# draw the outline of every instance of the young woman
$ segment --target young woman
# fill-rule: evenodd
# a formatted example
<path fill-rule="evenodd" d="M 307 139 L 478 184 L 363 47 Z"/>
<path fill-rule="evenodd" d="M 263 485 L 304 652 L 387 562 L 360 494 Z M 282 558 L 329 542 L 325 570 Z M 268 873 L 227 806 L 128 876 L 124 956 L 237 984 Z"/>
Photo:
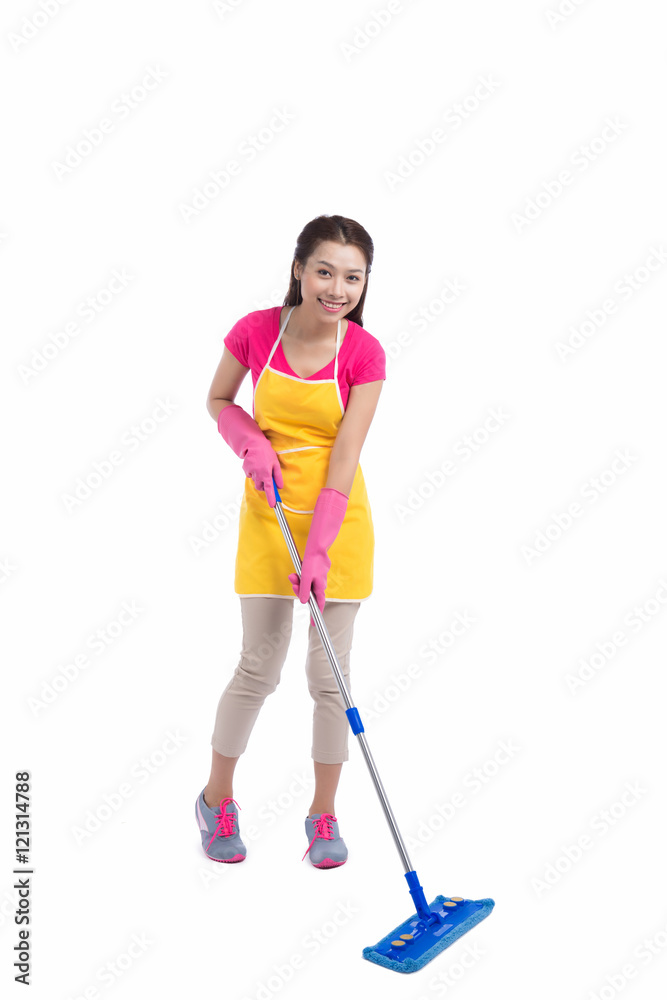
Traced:
<path fill-rule="evenodd" d="M 289 288 L 283 306 L 254 311 L 239 320 L 224 339 L 224 351 L 209 391 L 207 407 L 225 441 L 242 460 L 247 479 L 240 511 L 234 590 L 241 597 L 243 637 L 240 661 L 219 700 L 212 739 L 212 764 L 209 778 L 195 805 L 204 853 L 217 862 L 243 861 L 247 851 L 241 839 L 232 782 L 234 770 L 265 699 L 277 687 L 291 637 L 294 596 L 307 605 L 312 588 L 348 686 L 353 623 L 360 605 L 372 593 L 374 536 L 370 506 L 359 458 L 386 376 L 385 353 L 378 340 L 363 328 L 363 311 L 374 246 L 367 232 L 355 221 L 336 215 L 318 217 L 306 225 L 296 243 Z M 308 687 L 314 701 L 312 757 L 314 762 L 315 792 L 305 823 L 309 859 L 316 868 L 337 867 L 348 859 L 333 809 L 342 763 L 348 759 L 348 721 L 340 691 L 311 616 L 306 664 Z M 295 572 L 275 511 L 274 476 L 281 495 L 282 507 L 302 561 L 301 580 Z M 249 369 L 253 379 L 253 416 L 233 402 Z"/>

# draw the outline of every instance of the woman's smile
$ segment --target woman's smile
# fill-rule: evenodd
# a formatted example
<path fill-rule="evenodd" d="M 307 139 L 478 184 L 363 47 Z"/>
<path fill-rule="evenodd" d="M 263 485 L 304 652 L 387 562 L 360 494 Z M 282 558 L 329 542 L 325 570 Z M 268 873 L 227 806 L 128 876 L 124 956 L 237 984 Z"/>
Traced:
<path fill-rule="evenodd" d="M 318 298 L 318 300 L 322 305 L 325 310 L 329 312 L 337 312 L 347 303 L 343 302 L 334 303 L 324 299 Z"/>

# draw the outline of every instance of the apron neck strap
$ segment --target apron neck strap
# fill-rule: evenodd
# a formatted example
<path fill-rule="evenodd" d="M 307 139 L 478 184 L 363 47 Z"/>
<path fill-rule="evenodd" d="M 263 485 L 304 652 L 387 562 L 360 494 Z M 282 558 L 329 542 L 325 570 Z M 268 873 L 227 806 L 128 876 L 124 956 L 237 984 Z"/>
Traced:
<path fill-rule="evenodd" d="M 338 358 L 340 345 L 341 323 L 342 322 L 339 318 L 337 328 L 336 347 L 334 363 L 334 380 L 337 381 L 338 377 Z M 270 357 L 272 357 L 274 351 L 283 334 L 292 313 L 296 306 L 292 306 L 289 311 L 283 323 Z"/>

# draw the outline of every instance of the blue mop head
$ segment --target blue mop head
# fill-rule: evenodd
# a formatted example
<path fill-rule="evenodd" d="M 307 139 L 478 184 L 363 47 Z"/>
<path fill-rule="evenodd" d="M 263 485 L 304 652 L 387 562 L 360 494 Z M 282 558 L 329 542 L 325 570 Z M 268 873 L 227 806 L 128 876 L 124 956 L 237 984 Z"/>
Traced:
<path fill-rule="evenodd" d="M 394 929 L 374 946 L 364 948 L 362 954 L 368 960 L 398 972 L 409 973 L 417 971 L 488 915 L 495 905 L 493 899 L 468 900 L 461 897 L 447 897 L 439 894 L 430 905 L 431 917 L 422 919 L 416 913 Z"/>

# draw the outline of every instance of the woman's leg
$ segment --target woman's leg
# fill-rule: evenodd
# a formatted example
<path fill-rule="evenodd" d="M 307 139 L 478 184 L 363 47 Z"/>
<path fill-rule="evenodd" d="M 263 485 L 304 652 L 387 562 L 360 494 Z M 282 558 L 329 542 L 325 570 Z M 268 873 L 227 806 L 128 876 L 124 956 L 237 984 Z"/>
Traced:
<path fill-rule="evenodd" d="M 325 812 L 335 815 L 335 796 L 343 764 L 349 758 L 348 747 L 349 722 L 345 710 L 345 705 L 330 663 L 315 627 L 309 627 L 308 653 L 306 663 L 309 690 L 314 701 L 312 757 L 314 761 L 315 791 L 308 815 Z M 325 602 L 323 617 L 347 686 L 350 691 L 349 668 L 354 621 L 361 602 Z"/>
<path fill-rule="evenodd" d="M 228 797 L 233 799 L 233 775 L 239 757 L 227 757 L 212 749 L 212 759 L 211 770 L 208 782 L 204 790 L 204 802 L 212 809 L 217 808 L 221 800 Z"/>
<path fill-rule="evenodd" d="M 314 760 L 315 788 L 314 797 L 307 815 L 327 813 L 335 816 L 335 796 L 342 768 L 342 763 L 334 764 L 325 764 Z"/>
<path fill-rule="evenodd" d="M 261 597 L 241 597 L 243 636 L 240 660 L 230 681 L 219 699 L 211 742 L 213 751 L 210 776 L 204 792 L 205 803 L 211 808 L 217 807 L 221 799 L 233 796 L 233 775 L 239 756 L 245 751 L 250 733 L 266 697 L 275 691 L 288 650 L 292 631 L 293 599 Z"/>

